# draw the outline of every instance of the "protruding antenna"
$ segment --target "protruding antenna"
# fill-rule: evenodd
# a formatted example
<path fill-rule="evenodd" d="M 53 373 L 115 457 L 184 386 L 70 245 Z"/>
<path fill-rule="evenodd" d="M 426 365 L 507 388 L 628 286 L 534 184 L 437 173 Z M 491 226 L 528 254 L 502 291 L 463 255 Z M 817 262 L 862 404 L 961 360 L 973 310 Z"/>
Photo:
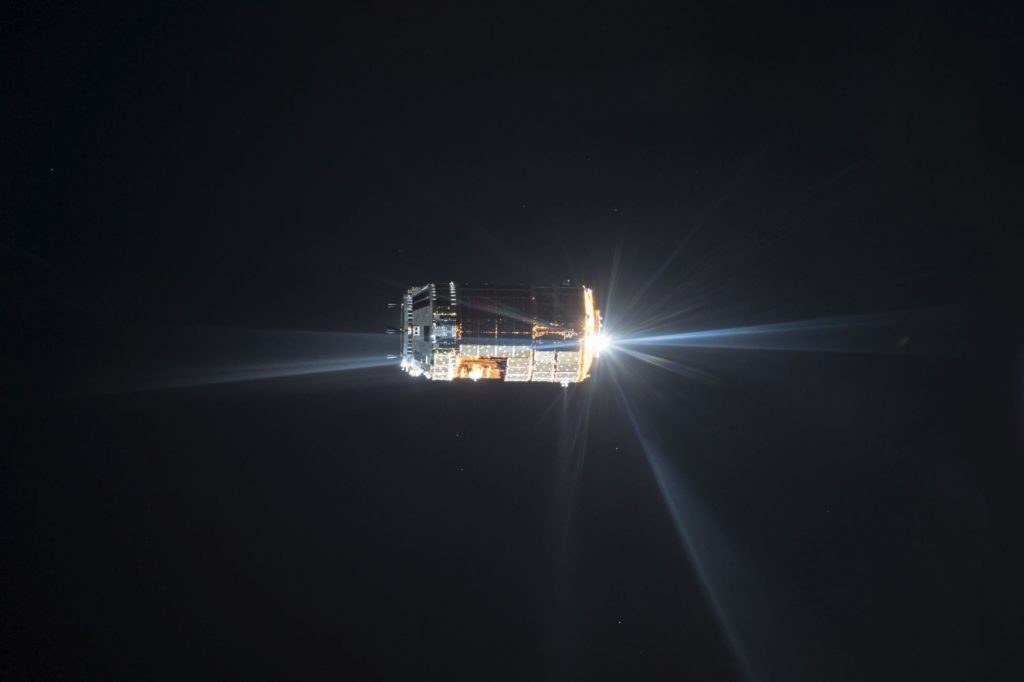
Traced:
<path fill-rule="evenodd" d="M 388 302 L 387 304 L 387 308 L 390 309 L 394 309 L 398 308 L 399 303 L 392 302 Z"/>
<path fill-rule="evenodd" d="M 400 329 L 393 327 L 388 327 L 386 331 L 386 333 L 392 335 L 400 333 Z"/>
<path fill-rule="evenodd" d="M 387 359 L 391 360 L 396 359 L 398 359 L 398 355 L 389 353 L 388 355 L 387 353 Z"/>

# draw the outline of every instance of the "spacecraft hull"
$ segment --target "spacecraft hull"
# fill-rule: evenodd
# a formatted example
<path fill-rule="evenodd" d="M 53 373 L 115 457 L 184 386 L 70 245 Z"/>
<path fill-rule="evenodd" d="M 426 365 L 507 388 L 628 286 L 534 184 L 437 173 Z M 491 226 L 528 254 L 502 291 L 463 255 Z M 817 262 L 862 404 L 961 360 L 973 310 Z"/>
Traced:
<path fill-rule="evenodd" d="M 401 368 L 413 376 L 422 376 L 435 381 L 450 381 L 459 379 L 519 382 L 579 383 L 587 379 L 593 364 L 597 336 L 601 327 L 600 312 L 595 308 L 592 289 L 567 282 L 555 285 L 526 285 L 460 284 L 449 282 L 410 287 L 400 303 Z"/>

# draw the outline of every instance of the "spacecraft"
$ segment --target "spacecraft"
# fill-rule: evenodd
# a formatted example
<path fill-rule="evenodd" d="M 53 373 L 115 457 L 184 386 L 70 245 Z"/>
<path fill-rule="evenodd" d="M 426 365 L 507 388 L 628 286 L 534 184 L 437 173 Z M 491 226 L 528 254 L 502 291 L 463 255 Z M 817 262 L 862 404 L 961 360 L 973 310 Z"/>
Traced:
<path fill-rule="evenodd" d="M 603 342 L 601 318 L 590 288 L 566 281 L 556 285 L 517 285 L 434 283 L 408 288 L 400 304 L 388 304 L 400 312 L 400 325 L 387 329 L 401 339 L 400 367 L 410 375 L 437 381 L 451 381 L 456 379 L 559 383 L 564 386 L 587 380 Z"/>

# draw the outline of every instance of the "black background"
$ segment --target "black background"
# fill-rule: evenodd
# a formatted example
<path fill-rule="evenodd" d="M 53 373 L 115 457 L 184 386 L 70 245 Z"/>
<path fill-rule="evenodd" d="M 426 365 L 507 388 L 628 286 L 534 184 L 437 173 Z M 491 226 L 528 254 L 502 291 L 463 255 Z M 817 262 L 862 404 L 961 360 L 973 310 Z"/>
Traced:
<path fill-rule="evenodd" d="M 317 8 L 170 3 L 8 3 L 3 10 L 2 220 L 4 529 L 1 676 L 5 679 L 1010 679 L 1021 675 L 1009 656 L 1019 632 L 1021 382 L 1018 219 L 1020 16 L 1008 3 L 934 3 L 924 7 L 821 3 L 798 9 L 728 3 L 682 7 L 353 5 Z M 686 311 L 673 328 L 701 329 L 939 306 L 956 312 L 959 329 L 938 354 L 914 345 L 883 355 L 689 349 L 674 356 L 711 376 L 690 379 L 623 358 L 605 359 L 587 386 L 429 385 L 387 368 L 149 391 L 133 378 L 282 350 L 254 330 L 336 331 L 338 354 L 353 353 L 351 332 L 375 332 L 392 322 L 383 303 L 426 281 L 552 282 L 568 277 L 592 285 L 619 332 L 662 311 Z M 622 381 L 649 448 L 666 464 L 693 552 L 688 553 L 612 379 Z M 301 335 L 284 344 L 291 360 L 305 352 Z M 650 280 L 638 307 L 625 303 Z"/>

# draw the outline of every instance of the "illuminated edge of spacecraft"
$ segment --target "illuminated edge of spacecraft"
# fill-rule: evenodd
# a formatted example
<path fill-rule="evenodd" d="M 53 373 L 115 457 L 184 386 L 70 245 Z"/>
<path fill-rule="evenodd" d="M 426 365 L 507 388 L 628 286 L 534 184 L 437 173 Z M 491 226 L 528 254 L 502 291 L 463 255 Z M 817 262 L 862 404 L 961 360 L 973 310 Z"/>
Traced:
<path fill-rule="evenodd" d="M 447 285 L 429 284 L 407 290 L 401 304 L 389 304 L 389 308 L 400 308 L 402 326 L 389 328 L 388 333 L 401 335 L 400 368 L 411 376 L 437 381 L 470 380 L 492 380 L 558 383 L 564 387 L 589 379 L 596 358 L 609 347 L 610 339 L 604 332 L 600 311 L 595 307 L 592 288 L 564 283 L 560 286 L 570 289 L 578 288 L 581 293 L 581 317 L 558 323 L 545 323 L 512 309 L 491 314 L 532 324 L 532 332 L 528 338 L 500 337 L 496 329 L 494 338 L 464 338 L 459 316 L 459 285 L 450 281 Z"/>

